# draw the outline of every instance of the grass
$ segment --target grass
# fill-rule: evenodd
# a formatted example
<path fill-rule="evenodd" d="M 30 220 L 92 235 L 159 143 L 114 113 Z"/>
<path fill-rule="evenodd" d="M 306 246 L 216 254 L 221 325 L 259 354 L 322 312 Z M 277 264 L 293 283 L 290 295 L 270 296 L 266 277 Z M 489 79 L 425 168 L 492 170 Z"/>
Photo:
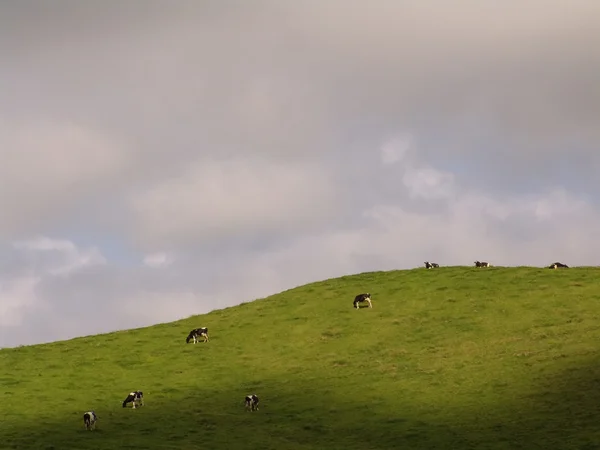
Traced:
<path fill-rule="evenodd" d="M 0 350 L 0 449 L 279 449 L 573 449 L 600 448 L 600 316 L 600 270 L 593 268 L 550 269 L 449 267 L 437 269 L 366 273 L 306 285 L 264 299 L 167 324 L 47 344 Z M 146 406 L 135 410 L 120 407 L 128 391 L 144 390 Z M 211 342 L 185 345 L 188 330 L 207 325 Z M 100 418 L 95 433 L 83 429 L 82 414 L 93 408 Z M 372 292 L 373 308 L 352 309 L 354 294 Z M 246 412 L 242 402 L 247 393 L 256 393 L 261 399 L 259 412 Z"/>

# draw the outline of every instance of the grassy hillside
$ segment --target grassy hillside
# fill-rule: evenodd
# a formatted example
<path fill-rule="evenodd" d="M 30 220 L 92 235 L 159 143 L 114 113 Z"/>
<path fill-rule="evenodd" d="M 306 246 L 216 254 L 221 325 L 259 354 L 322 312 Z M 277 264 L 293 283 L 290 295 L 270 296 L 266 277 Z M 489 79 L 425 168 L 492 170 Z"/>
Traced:
<path fill-rule="evenodd" d="M 600 270 L 591 268 L 549 269 L 448 267 L 438 269 L 367 273 L 306 285 L 265 299 L 168 324 L 49 344 L 0 351 L 0 448 L 21 449 L 331 449 L 525 449 L 600 448 Z M 200 326 L 208 326 L 212 340 L 206 344 L 184 344 L 188 330 Z M 144 390 L 146 406 L 135 410 L 120 407 L 129 390 Z M 374 309 L 352 309 L 353 296 L 362 292 L 372 292 Z M 96 433 L 83 429 L 82 413 L 91 408 L 100 416 Z M 254 392 L 261 398 L 260 411 L 252 413 L 244 411 L 243 397 Z"/>

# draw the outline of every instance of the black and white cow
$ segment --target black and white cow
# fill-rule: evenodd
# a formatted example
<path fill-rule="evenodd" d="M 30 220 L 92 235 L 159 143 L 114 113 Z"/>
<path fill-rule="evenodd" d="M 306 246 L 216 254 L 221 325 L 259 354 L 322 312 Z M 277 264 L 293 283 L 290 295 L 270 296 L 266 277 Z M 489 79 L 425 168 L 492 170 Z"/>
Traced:
<path fill-rule="evenodd" d="M 475 267 L 490 267 L 490 264 L 487 262 L 485 262 L 475 261 Z"/>
<path fill-rule="evenodd" d="M 245 405 L 247 410 L 255 411 L 259 409 L 258 407 L 259 399 L 256 395 L 252 394 L 251 395 L 247 395 L 245 398 Z"/>
<path fill-rule="evenodd" d="M 186 343 L 188 343 L 192 340 L 193 340 L 195 345 L 197 341 L 200 341 L 200 337 L 204 338 L 203 339 L 203 342 L 207 342 L 209 339 L 208 332 L 208 328 L 206 327 L 200 327 L 202 328 L 192 329 L 186 339 Z"/>
<path fill-rule="evenodd" d="M 91 430 L 95 429 L 96 423 L 96 422 L 98 418 L 94 411 L 89 411 L 83 414 L 84 425 L 86 429 Z"/>
<path fill-rule="evenodd" d="M 359 305 L 358 304 L 363 302 L 367 302 L 369 306 L 369 308 L 372 308 L 371 295 L 370 293 L 363 293 L 365 294 L 360 294 L 356 296 L 353 302 L 353 304 L 354 308 L 359 309 Z"/>
<path fill-rule="evenodd" d="M 569 268 L 568 265 L 558 262 L 556 262 L 552 264 L 548 267 L 551 269 L 565 268 Z"/>
<path fill-rule="evenodd" d="M 427 261 L 424 264 L 426 269 L 439 268 L 439 264 L 435 263 L 431 263 Z"/>
<path fill-rule="evenodd" d="M 129 393 L 125 400 L 123 401 L 122 406 L 124 408 L 126 407 L 128 403 L 132 403 L 132 406 L 134 410 L 137 406 L 144 406 L 143 393 L 142 391 L 134 391 Z"/>

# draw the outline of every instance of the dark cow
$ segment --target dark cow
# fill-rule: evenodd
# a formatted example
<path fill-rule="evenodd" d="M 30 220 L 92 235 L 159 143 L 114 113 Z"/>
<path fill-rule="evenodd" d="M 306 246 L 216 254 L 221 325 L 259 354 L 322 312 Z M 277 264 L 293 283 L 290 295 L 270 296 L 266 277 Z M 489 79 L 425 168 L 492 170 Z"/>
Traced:
<path fill-rule="evenodd" d="M 353 302 L 353 304 L 354 308 L 359 309 L 359 305 L 358 304 L 363 302 L 367 302 L 369 306 L 369 308 L 372 308 L 371 298 L 371 294 L 369 293 L 363 293 L 365 294 L 360 294 L 356 296 Z"/>
<path fill-rule="evenodd" d="M 487 262 L 485 262 L 475 261 L 475 267 L 490 267 L 490 264 Z"/>
<path fill-rule="evenodd" d="M 189 334 L 186 339 L 186 343 L 188 343 L 192 340 L 193 340 L 195 345 L 197 341 L 200 341 L 200 337 L 204 338 L 203 339 L 203 342 L 207 342 L 209 340 L 208 333 L 208 328 L 204 327 L 203 327 L 191 330 Z"/>
<path fill-rule="evenodd" d="M 551 264 L 548 268 L 552 269 L 565 268 L 569 268 L 569 266 L 565 264 L 558 262 L 554 262 L 556 263 Z"/>
<path fill-rule="evenodd" d="M 247 410 L 255 411 L 259 409 L 258 408 L 259 399 L 256 395 L 252 394 L 251 395 L 247 395 L 245 398 L 245 405 Z"/>
<path fill-rule="evenodd" d="M 122 406 L 124 408 L 126 407 L 128 403 L 132 403 L 132 406 L 134 410 L 138 405 L 140 406 L 144 406 L 143 393 L 142 391 L 134 391 L 129 393 L 125 400 L 123 401 Z"/>
<path fill-rule="evenodd" d="M 439 268 L 439 264 L 435 263 L 431 263 L 427 261 L 424 264 L 426 269 Z"/>
<path fill-rule="evenodd" d="M 95 429 L 96 422 L 98 418 L 94 411 L 89 411 L 83 414 L 84 425 L 87 430 L 91 430 Z"/>

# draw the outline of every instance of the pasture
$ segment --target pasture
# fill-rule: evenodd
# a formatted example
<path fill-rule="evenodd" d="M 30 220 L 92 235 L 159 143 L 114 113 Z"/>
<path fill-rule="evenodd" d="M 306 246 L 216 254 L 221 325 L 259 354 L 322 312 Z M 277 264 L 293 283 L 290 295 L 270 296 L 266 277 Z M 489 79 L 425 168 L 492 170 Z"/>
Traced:
<path fill-rule="evenodd" d="M 167 324 L 35 346 L 0 350 L 0 449 L 123 449 L 314 449 L 343 450 L 392 449 L 592 449 L 600 446 L 600 268 L 567 269 L 443 267 L 433 270 L 420 269 L 366 273 L 309 284 L 270 297 Z M 136 409 L 122 408 L 121 403 L 131 390 L 143 390 L 145 406 Z M 210 330 L 210 342 L 184 343 L 189 330 L 203 326 Z M 84 430 L 82 413 L 94 409 L 99 418 L 96 431 Z M 373 308 L 352 308 L 355 294 L 371 292 Z M 249 412 L 244 409 L 244 397 L 253 392 L 260 397 L 260 411 Z"/>

